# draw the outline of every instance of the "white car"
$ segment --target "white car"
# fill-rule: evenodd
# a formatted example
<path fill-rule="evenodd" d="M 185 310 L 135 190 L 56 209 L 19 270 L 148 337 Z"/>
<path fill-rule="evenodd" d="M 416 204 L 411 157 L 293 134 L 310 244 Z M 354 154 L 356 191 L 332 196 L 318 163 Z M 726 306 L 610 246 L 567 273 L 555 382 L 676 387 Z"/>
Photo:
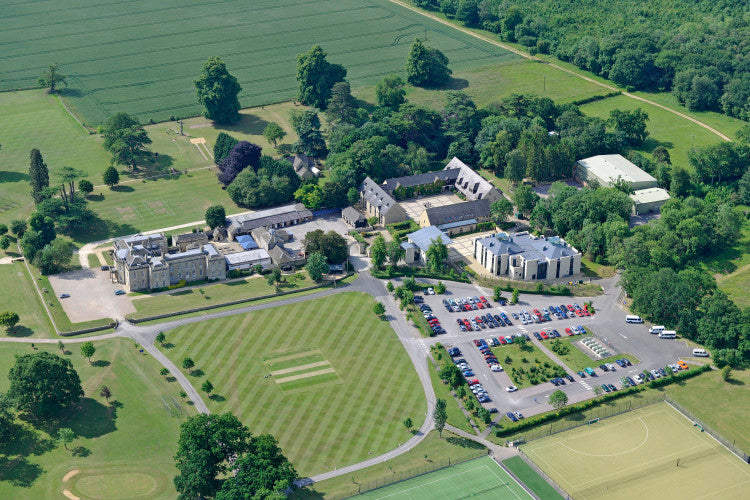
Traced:
<path fill-rule="evenodd" d="M 511 386 L 506 387 L 505 391 L 510 393 L 512 392 L 516 392 L 518 390 L 516 386 L 511 385 Z"/>
<path fill-rule="evenodd" d="M 435 293 L 434 289 L 432 287 L 428 287 L 426 293 L 429 295 L 434 295 Z"/>
<path fill-rule="evenodd" d="M 653 369 L 649 372 L 656 378 L 661 378 L 661 374 L 657 371 Z"/>
<path fill-rule="evenodd" d="M 641 376 L 639 375 L 635 375 L 632 377 L 634 381 L 638 384 L 644 383 L 643 382 L 643 380 Z"/>
<path fill-rule="evenodd" d="M 490 367 L 493 372 L 499 372 L 503 371 L 503 369 L 500 365 L 496 364 L 494 364 Z"/>

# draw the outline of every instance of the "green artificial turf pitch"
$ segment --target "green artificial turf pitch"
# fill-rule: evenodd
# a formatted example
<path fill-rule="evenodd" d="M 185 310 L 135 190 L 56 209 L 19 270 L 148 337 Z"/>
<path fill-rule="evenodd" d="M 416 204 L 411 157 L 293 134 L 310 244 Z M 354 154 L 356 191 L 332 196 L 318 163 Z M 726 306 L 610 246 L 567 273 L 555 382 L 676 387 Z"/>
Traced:
<path fill-rule="evenodd" d="M 379 500 L 383 499 L 404 500 L 454 500 L 467 498 L 480 499 L 527 499 L 532 497 L 501 468 L 490 457 L 483 457 L 449 467 L 362 494 L 357 498 Z"/>

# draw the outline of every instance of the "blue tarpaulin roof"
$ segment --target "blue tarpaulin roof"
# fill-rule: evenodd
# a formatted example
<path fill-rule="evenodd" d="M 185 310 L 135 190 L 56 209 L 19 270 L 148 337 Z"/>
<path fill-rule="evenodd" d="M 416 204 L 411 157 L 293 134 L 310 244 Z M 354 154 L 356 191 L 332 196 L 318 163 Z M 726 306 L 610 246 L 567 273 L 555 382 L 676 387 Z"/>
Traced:
<path fill-rule="evenodd" d="M 237 237 L 236 236 L 236 241 L 241 245 L 244 250 L 250 250 L 260 248 L 250 235 L 242 235 Z"/>

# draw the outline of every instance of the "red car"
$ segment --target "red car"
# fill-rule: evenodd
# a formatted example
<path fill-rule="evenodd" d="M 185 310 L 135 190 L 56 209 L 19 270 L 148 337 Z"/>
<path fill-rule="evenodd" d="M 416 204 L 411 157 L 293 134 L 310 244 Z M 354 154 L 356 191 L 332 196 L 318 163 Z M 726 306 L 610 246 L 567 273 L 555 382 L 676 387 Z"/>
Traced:
<path fill-rule="evenodd" d="M 499 342 L 503 345 L 507 344 L 507 342 L 503 337 L 499 337 Z"/>
<path fill-rule="evenodd" d="M 478 308 L 480 309 L 484 309 L 485 307 L 486 306 L 482 303 L 481 302 L 477 303 Z"/>
<path fill-rule="evenodd" d="M 539 315 L 541 314 L 539 310 L 537 309 L 533 309 L 533 311 L 532 311 L 535 315 Z"/>
<path fill-rule="evenodd" d="M 541 335 L 543 339 L 547 339 L 549 338 L 547 334 L 543 329 L 540 333 L 540 335 Z"/>
<path fill-rule="evenodd" d="M 574 335 L 574 332 L 570 329 L 572 328 L 565 328 L 565 331 L 567 335 L 572 336 Z"/>
<path fill-rule="evenodd" d="M 572 305 L 568 304 L 570 305 L 567 305 L 567 307 L 570 312 L 574 312 L 575 310 L 575 309 Z"/>
<path fill-rule="evenodd" d="M 482 303 L 486 303 L 487 301 L 487 300 L 484 296 L 480 296 L 480 300 Z"/>
<path fill-rule="evenodd" d="M 468 385 L 470 385 L 471 386 L 479 383 L 478 379 L 468 380 Z"/>
<path fill-rule="evenodd" d="M 481 344 L 479 340 L 477 339 L 475 339 L 474 342 L 475 346 L 479 347 Z"/>
<path fill-rule="evenodd" d="M 583 312 L 579 310 L 575 310 L 575 314 L 580 317 L 583 317 L 584 316 Z"/>
<path fill-rule="evenodd" d="M 589 311 L 584 309 L 583 312 L 582 310 L 584 316 L 589 316 L 591 315 Z"/>

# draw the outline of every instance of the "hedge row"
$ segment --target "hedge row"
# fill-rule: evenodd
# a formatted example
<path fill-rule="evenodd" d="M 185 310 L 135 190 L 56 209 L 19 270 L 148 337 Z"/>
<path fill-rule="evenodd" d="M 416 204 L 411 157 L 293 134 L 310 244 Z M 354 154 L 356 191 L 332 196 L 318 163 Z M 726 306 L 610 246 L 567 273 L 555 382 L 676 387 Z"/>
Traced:
<path fill-rule="evenodd" d="M 398 269 L 392 271 L 371 269 L 370 272 L 373 277 L 380 279 L 387 279 L 399 277 L 417 277 L 433 279 L 445 281 L 453 281 L 465 283 L 470 283 L 469 278 L 463 278 L 457 275 L 431 273 L 425 270 L 399 267 Z M 424 288 L 428 287 L 434 285 L 425 285 Z"/>
<path fill-rule="evenodd" d="M 578 106 L 605 99 L 617 96 L 623 93 L 620 91 L 615 91 L 602 95 L 596 95 L 581 99 L 573 101 L 571 103 Z"/>
<path fill-rule="evenodd" d="M 559 410 L 545 413 L 537 416 L 524 419 L 513 425 L 496 431 L 496 437 L 505 437 L 530 428 L 546 423 L 558 420 L 571 414 L 580 412 L 594 407 L 611 400 L 618 399 L 627 395 L 634 394 L 646 390 L 646 385 L 639 385 L 631 387 L 612 393 L 608 393 L 598 397 L 581 402 L 577 404 L 565 407 Z M 710 365 L 703 365 L 702 367 L 685 371 L 655 380 L 648 383 L 648 387 L 653 389 L 674 383 L 694 377 L 711 369 Z"/>

